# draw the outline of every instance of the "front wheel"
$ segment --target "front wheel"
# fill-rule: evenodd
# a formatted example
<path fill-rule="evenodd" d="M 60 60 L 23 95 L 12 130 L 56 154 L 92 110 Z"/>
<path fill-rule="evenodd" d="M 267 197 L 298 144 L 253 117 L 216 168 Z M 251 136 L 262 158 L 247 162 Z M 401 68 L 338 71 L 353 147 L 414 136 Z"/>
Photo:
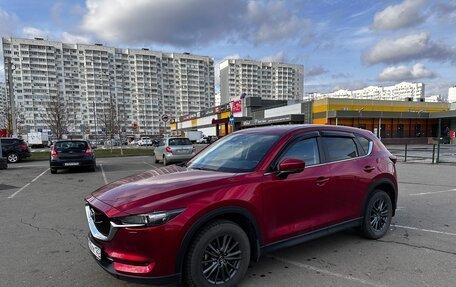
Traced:
<path fill-rule="evenodd" d="M 366 207 L 364 214 L 362 229 L 362 233 L 366 238 L 373 239 L 378 239 L 384 236 L 387 232 L 389 228 L 391 222 L 393 209 L 392 202 L 390 198 L 387 193 L 381 190 L 376 190 L 369 200 Z"/>
<path fill-rule="evenodd" d="M 190 247 L 186 260 L 184 275 L 189 286 L 236 286 L 246 273 L 250 260 L 250 245 L 248 237 L 242 228 L 233 222 L 225 220 L 217 220 L 207 225 L 197 234 Z"/>

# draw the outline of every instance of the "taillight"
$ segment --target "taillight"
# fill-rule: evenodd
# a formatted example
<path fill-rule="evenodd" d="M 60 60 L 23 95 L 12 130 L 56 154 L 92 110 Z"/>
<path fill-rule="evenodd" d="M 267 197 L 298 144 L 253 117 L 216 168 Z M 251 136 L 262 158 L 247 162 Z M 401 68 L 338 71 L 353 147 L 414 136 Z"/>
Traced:
<path fill-rule="evenodd" d="M 91 156 L 92 154 L 92 150 L 90 146 L 88 146 L 86 150 L 84 155 L 87 156 Z"/>
<path fill-rule="evenodd" d="M 27 144 L 25 143 L 21 143 L 18 145 L 20 149 L 26 149 L 27 148 Z"/>
<path fill-rule="evenodd" d="M 51 151 L 50 149 L 51 155 L 51 157 L 54 158 L 58 158 L 58 154 L 56 150 L 55 151 L 54 146 L 51 146 Z"/>
<path fill-rule="evenodd" d="M 165 151 L 168 153 L 171 153 L 172 151 L 171 147 L 167 146 L 169 147 L 166 147 Z"/>

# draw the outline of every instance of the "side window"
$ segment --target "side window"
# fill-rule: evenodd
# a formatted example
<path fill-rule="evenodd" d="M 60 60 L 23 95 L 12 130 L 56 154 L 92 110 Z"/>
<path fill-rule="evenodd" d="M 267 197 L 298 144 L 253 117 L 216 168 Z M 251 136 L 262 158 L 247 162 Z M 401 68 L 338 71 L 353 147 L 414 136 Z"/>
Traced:
<path fill-rule="evenodd" d="M 330 162 L 348 159 L 357 157 L 358 155 L 356 144 L 352 138 L 338 137 L 322 137 L 322 141 L 325 147 L 327 155 L 327 161 Z"/>
<path fill-rule="evenodd" d="M 356 137 L 358 141 L 361 146 L 362 149 L 360 150 L 359 151 L 360 156 L 367 155 L 369 151 L 369 146 L 371 141 L 363 136 L 357 135 Z"/>
<path fill-rule="evenodd" d="M 164 146 L 165 145 L 164 140 L 160 140 L 159 145 L 160 146 Z"/>
<path fill-rule="evenodd" d="M 281 157 L 281 160 L 287 158 L 294 158 L 299 159 L 304 161 L 307 166 L 315 165 L 320 163 L 320 160 L 318 146 L 316 138 L 310 138 L 303 140 L 299 141 L 292 144 Z"/>

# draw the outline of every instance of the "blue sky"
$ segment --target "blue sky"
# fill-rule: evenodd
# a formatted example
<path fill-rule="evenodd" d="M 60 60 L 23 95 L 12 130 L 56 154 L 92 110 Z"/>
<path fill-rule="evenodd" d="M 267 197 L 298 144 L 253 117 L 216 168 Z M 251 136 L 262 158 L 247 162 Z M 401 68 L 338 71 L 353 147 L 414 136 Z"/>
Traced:
<path fill-rule="evenodd" d="M 190 52 L 214 57 L 217 63 L 223 59 L 236 57 L 280 61 L 303 64 L 305 68 L 305 92 L 326 92 L 341 88 L 360 88 L 372 85 L 387 85 L 403 81 L 421 81 L 426 83 L 426 95 L 440 94 L 446 96 L 450 86 L 456 85 L 456 1 L 432 0 L 392 0 L 388 1 L 360 0 L 322 0 L 318 1 L 304 0 L 275 1 L 270 0 L 56 0 L 0 0 L 0 36 L 32 37 L 37 36 L 67 42 L 94 43 L 123 47 L 148 47 L 155 50 L 173 52 Z M 0 70 L 0 79 L 4 76 Z"/>

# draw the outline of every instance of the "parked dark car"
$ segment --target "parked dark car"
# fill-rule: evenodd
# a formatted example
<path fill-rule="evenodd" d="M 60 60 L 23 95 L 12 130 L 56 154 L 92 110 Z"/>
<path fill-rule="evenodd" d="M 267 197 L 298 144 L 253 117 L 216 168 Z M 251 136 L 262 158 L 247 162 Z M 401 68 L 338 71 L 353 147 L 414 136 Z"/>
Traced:
<path fill-rule="evenodd" d="M 349 228 L 358 228 L 366 238 L 377 239 L 385 235 L 395 214 L 398 192 L 395 158 L 370 131 L 338 126 L 290 125 L 242 130 L 226 136 L 208 147 L 183 166 L 172 166 L 156 169 L 116 181 L 99 189 L 86 198 L 86 213 L 89 226 L 89 249 L 100 266 L 108 272 L 122 279 L 142 279 L 157 283 L 183 279 L 191 286 L 236 286 L 245 274 L 251 261 L 256 261 L 263 254 Z"/>
<path fill-rule="evenodd" d="M 16 138 L 1 138 L 2 149 L 2 153 L 4 157 L 6 157 L 8 162 L 11 163 L 15 163 L 20 161 L 31 156 L 31 153 L 29 148 L 27 144 L 24 140 Z"/>
<path fill-rule="evenodd" d="M 96 167 L 96 157 L 93 149 L 89 141 L 83 140 L 60 140 L 54 142 L 53 146 L 51 146 L 50 155 L 50 170 L 53 174 L 57 173 L 57 169 L 80 168 L 85 168 L 91 171 L 95 171 Z"/>

